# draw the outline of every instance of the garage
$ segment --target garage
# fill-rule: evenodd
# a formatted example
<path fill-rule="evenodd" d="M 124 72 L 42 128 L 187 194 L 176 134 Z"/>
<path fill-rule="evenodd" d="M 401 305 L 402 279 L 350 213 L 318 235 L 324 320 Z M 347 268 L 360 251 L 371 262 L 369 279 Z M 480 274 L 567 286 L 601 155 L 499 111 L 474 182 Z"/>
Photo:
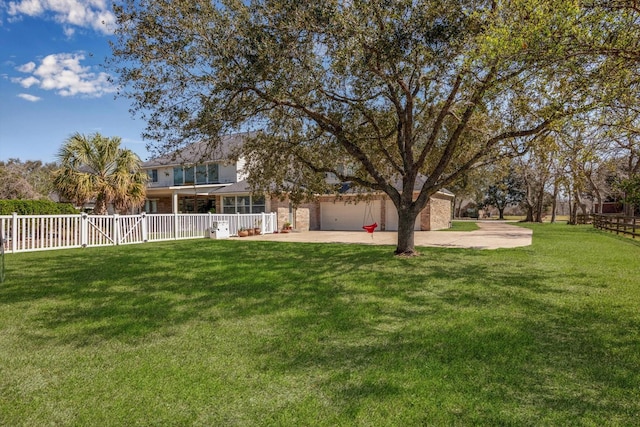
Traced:
<path fill-rule="evenodd" d="M 395 206 L 391 200 L 387 200 L 385 205 L 386 221 L 386 231 L 398 231 L 398 224 L 399 220 L 398 217 L 397 210 Z M 419 231 L 421 226 L 420 221 L 420 213 L 416 219 L 414 226 L 414 230 Z"/>
<path fill-rule="evenodd" d="M 343 200 L 339 200 L 335 202 L 320 202 L 320 209 L 321 230 L 361 231 L 364 223 L 369 224 L 373 222 L 381 223 L 380 213 L 381 211 L 381 205 L 379 200 L 373 201 L 368 204 L 367 202 L 353 203 L 347 203 Z M 371 215 L 370 215 L 368 206 L 370 206 Z"/>

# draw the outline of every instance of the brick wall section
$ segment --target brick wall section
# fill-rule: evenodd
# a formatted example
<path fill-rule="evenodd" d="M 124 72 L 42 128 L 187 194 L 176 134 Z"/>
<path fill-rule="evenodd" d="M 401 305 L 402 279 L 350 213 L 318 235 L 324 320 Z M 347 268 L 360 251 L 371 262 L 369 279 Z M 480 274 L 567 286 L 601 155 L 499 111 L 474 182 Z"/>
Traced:
<path fill-rule="evenodd" d="M 430 199 L 426 206 L 420 213 L 420 230 L 423 231 L 430 231 L 431 229 L 431 214 L 430 216 L 431 208 L 431 199 Z"/>
<path fill-rule="evenodd" d="M 168 214 L 172 213 L 172 201 L 171 197 L 161 197 L 163 198 L 158 198 L 157 205 L 157 213 L 162 214 Z"/>
<path fill-rule="evenodd" d="M 295 218 L 294 222 L 296 231 L 309 231 L 313 223 L 312 220 L 314 216 L 319 218 L 319 207 L 314 203 L 310 203 L 308 204 L 302 204 L 295 209 Z M 282 229 L 284 223 L 289 221 L 289 200 L 280 200 L 276 198 L 272 198 L 270 202 L 270 207 L 269 211 L 277 214 L 278 229 Z M 319 219 L 315 220 L 315 224 L 319 223 Z"/>
<path fill-rule="evenodd" d="M 299 231 L 309 231 L 310 227 L 310 216 L 311 210 L 309 205 L 302 205 L 295 209 L 295 229 Z"/>
<path fill-rule="evenodd" d="M 429 220 L 429 228 L 426 230 L 434 230 L 447 229 L 451 227 L 452 203 L 452 197 L 439 193 L 432 196 L 427 207 L 423 212 L 428 212 Z"/>

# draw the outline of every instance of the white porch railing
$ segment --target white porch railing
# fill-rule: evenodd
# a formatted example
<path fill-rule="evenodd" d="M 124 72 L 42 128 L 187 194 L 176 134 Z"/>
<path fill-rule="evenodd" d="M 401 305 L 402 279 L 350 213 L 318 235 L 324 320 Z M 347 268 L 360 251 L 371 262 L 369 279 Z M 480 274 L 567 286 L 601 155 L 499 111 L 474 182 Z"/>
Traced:
<path fill-rule="evenodd" d="M 100 216 L 83 214 L 75 215 L 8 215 L 0 216 L 0 233 L 4 239 L 5 251 L 14 253 L 18 252 L 129 244 L 167 240 L 202 238 L 208 235 L 208 230 L 221 221 L 229 222 L 229 235 L 235 236 L 240 228 L 260 228 L 263 234 L 273 233 L 277 228 L 276 213 L 242 214 L 141 214 L 137 215 L 120 215 Z"/>

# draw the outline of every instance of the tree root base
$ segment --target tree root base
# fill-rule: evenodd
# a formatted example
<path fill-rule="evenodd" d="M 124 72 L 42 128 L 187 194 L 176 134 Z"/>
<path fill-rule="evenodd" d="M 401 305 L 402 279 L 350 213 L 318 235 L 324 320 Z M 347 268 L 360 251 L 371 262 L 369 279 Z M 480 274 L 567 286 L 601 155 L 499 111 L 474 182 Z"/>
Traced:
<path fill-rule="evenodd" d="M 420 256 L 420 253 L 414 250 L 402 251 L 400 251 L 396 250 L 395 252 L 394 250 L 394 255 L 398 257 L 407 257 L 407 258 L 411 257 Z"/>

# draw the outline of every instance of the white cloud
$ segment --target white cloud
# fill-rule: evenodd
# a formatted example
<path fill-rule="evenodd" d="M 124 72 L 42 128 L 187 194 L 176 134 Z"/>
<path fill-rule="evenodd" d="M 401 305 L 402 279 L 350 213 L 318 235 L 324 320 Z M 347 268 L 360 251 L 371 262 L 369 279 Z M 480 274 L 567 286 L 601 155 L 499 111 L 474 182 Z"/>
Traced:
<path fill-rule="evenodd" d="M 8 13 L 13 16 L 18 15 L 24 14 L 30 16 L 37 16 L 42 14 L 44 10 L 41 0 L 24 0 L 19 2 L 9 2 L 8 7 Z"/>
<path fill-rule="evenodd" d="M 64 26 L 63 28 L 63 32 L 67 38 L 71 38 L 75 33 L 75 28 L 67 26 Z"/>
<path fill-rule="evenodd" d="M 32 76 L 22 79 L 16 79 L 15 81 L 25 88 L 28 88 L 32 86 L 40 83 L 40 81 L 36 78 Z"/>
<path fill-rule="evenodd" d="M 27 101 L 32 102 L 36 102 L 41 100 L 41 98 L 33 95 L 20 93 L 22 94 L 18 94 L 17 96 Z"/>
<path fill-rule="evenodd" d="M 29 62 L 27 63 L 22 65 L 18 67 L 17 68 L 18 71 L 26 73 L 32 73 L 36 66 L 37 65 L 33 62 Z"/>
<path fill-rule="evenodd" d="M 39 17 L 50 18 L 63 25 L 65 34 L 69 35 L 71 31 L 68 26 L 74 26 L 93 29 L 104 34 L 112 34 L 115 21 L 115 17 L 112 12 L 108 9 L 106 2 L 99 0 L 19 0 L 8 2 L 7 12 L 10 17 L 18 18 L 24 15 L 32 17 Z"/>
<path fill-rule="evenodd" d="M 18 67 L 17 70 L 32 75 L 22 78 L 15 78 L 11 80 L 26 88 L 36 85 L 40 88 L 46 90 L 53 90 L 61 96 L 69 96 L 82 95 L 92 97 L 99 97 L 108 93 L 113 93 L 115 89 L 109 80 L 109 75 L 103 72 L 97 73 L 93 72 L 90 67 L 80 65 L 81 61 L 85 59 L 84 55 L 61 53 L 46 56 L 39 65 L 31 62 Z"/>

